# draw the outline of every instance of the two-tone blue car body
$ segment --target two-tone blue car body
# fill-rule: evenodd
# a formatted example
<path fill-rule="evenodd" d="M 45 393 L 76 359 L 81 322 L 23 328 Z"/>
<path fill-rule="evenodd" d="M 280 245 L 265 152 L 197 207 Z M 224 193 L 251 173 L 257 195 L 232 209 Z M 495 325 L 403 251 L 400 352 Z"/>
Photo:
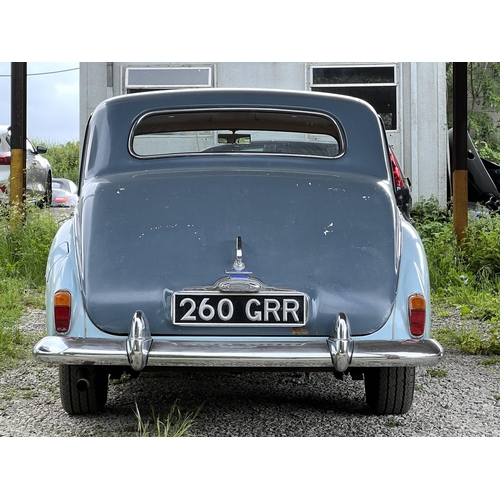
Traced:
<path fill-rule="evenodd" d="M 322 370 L 365 379 L 367 405 L 376 413 L 402 413 L 408 411 L 413 401 L 415 366 L 436 364 L 442 356 L 441 346 L 430 338 L 429 280 L 425 253 L 421 240 L 397 202 L 397 184 L 383 125 L 371 106 L 358 99 L 312 92 L 208 89 L 141 93 L 109 99 L 98 106 L 88 123 L 82 153 L 78 204 L 73 219 L 62 225 L 51 247 L 47 268 L 47 335 L 35 347 L 36 359 L 60 364 L 61 400 L 68 413 L 87 413 L 102 410 L 106 402 L 108 378 L 122 373 L 179 368 L 226 370 Z"/>

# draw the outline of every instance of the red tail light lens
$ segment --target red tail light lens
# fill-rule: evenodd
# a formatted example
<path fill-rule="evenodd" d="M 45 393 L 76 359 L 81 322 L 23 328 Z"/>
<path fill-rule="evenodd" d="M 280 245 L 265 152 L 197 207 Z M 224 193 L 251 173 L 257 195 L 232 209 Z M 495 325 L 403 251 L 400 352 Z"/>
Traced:
<path fill-rule="evenodd" d="M 0 153 L 0 165 L 10 165 L 11 161 L 10 160 L 11 156 L 10 153 Z"/>
<path fill-rule="evenodd" d="M 4 193 L 6 192 L 6 187 L 5 185 L 1 185 L 0 187 L 0 191 Z"/>
<path fill-rule="evenodd" d="M 56 332 L 61 333 L 67 333 L 69 330 L 71 318 L 71 293 L 64 290 L 60 290 L 55 293 L 54 298 L 54 316 L 55 326 Z"/>
<path fill-rule="evenodd" d="M 426 310 L 426 302 L 425 297 L 419 294 L 415 294 L 410 296 L 408 300 L 409 322 L 410 332 L 412 336 L 419 337 L 423 335 L 425 330 Z"/>
<path fill-rule="evenodd" d="M 54 198 L 54 202 L 59 203 L 69 203 L 70 199 L 66 197 L 56 196 Z"/>
<path fill-rule="evenodd" d="M 405 184 L 401 168 L 395 155 L 392 146 L 390 148 L 390 158 L 393 175 L 396 187 L 396 189 L 405 189 Z"/>

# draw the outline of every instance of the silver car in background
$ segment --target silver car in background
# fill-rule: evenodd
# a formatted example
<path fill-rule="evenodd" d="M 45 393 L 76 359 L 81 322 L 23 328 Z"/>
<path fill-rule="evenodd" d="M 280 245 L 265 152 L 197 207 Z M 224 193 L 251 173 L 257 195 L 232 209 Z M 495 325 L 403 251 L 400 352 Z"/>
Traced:
<path fill-rule="evenodd" d="M 76 205 L 79 199 L 78 192 L 78 188 L 74 182 L 69 179 L 59 178 L 54 178 L 52 181 L 52 198 L 51 207 L 71 207 Z"/>
<path fill-rule="evenodd" d="M 30 140 L 26 139 L 26 193 L 28 197 L 36 199 L 43 206 L 50 206 L 52 199 L 52 170 L 49 161 L 41 155 L 47 152 L 47 148 L 42 146 L 35 147 Z M 11 152 L 10 139 L 11 135 L 10 126 L 0 125 L 0 203 L 9 203 L 9 192 L 11 161 Z"/>

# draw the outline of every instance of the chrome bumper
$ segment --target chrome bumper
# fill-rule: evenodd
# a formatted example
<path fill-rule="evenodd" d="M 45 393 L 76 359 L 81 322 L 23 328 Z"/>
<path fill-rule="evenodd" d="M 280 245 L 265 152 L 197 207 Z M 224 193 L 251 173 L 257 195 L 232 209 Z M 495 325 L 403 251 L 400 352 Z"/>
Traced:
<path fill-rule="evenodd" d="M 275 338 L 267 340 L 232 340 L 216 341 L 206 338 L 174 340 L 156 339 L 151 336 L 145 316 L 139 310 L 133 317 L 128 338 L 98 339 L 86 339 L 52 336 L 46 337 L 39 341 L 34 349 L 34 356 L 39 361 L 63 364 L 86 364 L 128 366 L 137 371 L 150 367 L 276 368 L 301 368 L 334 369 L 342 373 L 349 368 L 399 366 L 428 366 L 437 364 L 443 355 L 443 350 L 439 343 L 430 339 L 395 341 L 373 341 L 353 340 L 350 335 L 348 321 L 344 313 L 338 315 L 333 334 L 329 337 L 319 337 L 304 339 Z"/>

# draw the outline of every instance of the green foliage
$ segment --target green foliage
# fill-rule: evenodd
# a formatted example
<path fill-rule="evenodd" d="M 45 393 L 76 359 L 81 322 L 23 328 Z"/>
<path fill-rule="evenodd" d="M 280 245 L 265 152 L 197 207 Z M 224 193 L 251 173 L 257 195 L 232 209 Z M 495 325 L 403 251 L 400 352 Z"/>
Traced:
<path fill-rule="evenodd" d="M 486 359 L 480 361 L 479 364 L 486 366 L 489 366 L 494 365 L 498 363 L 500 363 L 500 357 L 498 356 L 493 356 Z M 500 397 L 499 395 L 495 395 L 494 397 L 496 400 L 500 399 Z"/>
<path fill-rule="evenodd" d="M 471 222 L 468 226 L 466 233 L 466 239 L 464 243 L 464 248 L 465 256 L 469 271 L 478 276 L 483 280 L 500 276 L 500 218 L 497 214 L 493 216 L 480 218 Z"/>
<path fill-rule="evenodd" d="M 389 427 L 400 427 L 405 425 L 405 423 L 403 420 L 395 418 L 396 417 L 391 417 L 386 421 L 386 425 Z"/>
<path fill-rule="evenodd" d="M 168 414 L 164 417 L 157 415 L 152 407 L 152 420 L 149 418 L 143 422 L 137 403 L 135 412 L 138 424 L 137 437 L 181 437 L 187 435 L 189 430 L 193 424 L 201 408 L 194 413 L 190 412 L 183 415 L 176 401 L 171 407 Z"/>
<path fill-rule="evenodd" d="M 450 328 L 443 328 L 433 332 L 433 336 L 446 347 L 456 348 L 465 353 L 477 355 L 496 355 L 500 354 L 500 340 L 498 331 L 493 328 L 482 334 L 476 329 L 471 330 Z"/>
<path fill-rule="evenodd" d="M 436 199 L 418 202 L 412 211 L 412 216 L 425 247 L 428 261 L 433 301 L 439 304 L 444 303 L 457 309 L 465 316 L 487 321 L 498 329 L 500 324 L 500 218 L 497 214 L 470 221 L 466 233 L 466 237 L 461 246 L 457 244 L 452 221 L 448 211 L 441 209 Z M 477 350 L 480 343 L 470 348 L 465 344 L 460 347 L 468 352 Z"/>
<path fill-rule="evenodd" d="M 459 286 L 462 282 L 463 270 L 461 266 L 461 253 L 456 242 L 451 218 L 449 212 L 440 208 L 437 198 L 432 198 L 428 200 L 422 200 L 414 205 L 412 209 L 412 217 L 425 247 L 428 260 L 432 293 L 439 295 L 446 292 L 450 286 Z"/>
<path fill-rule="evenodd" d="M 500 164 L 500 125 L 498 120 L 494 119 L 491 113 L 500 113 L 500 62 L 469 62 L 467 66 L 468 108 L 468 130 L 480 156 Z M 448 126 L 452 128 L 452 101 L 453 83 L 452 79 L 453 69 L 452 63 L 447 63 L 448 111 Z"/>
<path fill-rule="evenodd" d="M 20 334 L 18 325 L 19 320 L 26 308 L 31 305 L 41 306 L 41 301 L 40 297 L 45 283 L 45 268 L 50 245 L 57 229 L 54 219 L 50 216 L 49 212 L 32 207 L 27 210 L 25 223 L 15 228 L 9 228 L 9 212 L 0 216 L 0 369 L 4 369 L 16 360 L 27 356 L 31 351 L 33 339 L 25 334 Z"/>
<path fill-rule="evenodd" d="M 482 111 L 490 109 L 496 112 L 500 112 L 500 62 L 469 62 L 467 67 L 468 85 L 468 92 L 472 111 Z"/>
<path fill-rule="evenodd" d="M 0 368 L 7 366 L 12 359 L 17 359 L 21 356 L 22 337 L 17 326 L 17 321 L 22 312 L 23 287 L 15 280 L 6 278 L 1 272 L 0 282 Z"/>
<path fill-rule="evenodd" d="M 66 178 L 78 183 L 79 167 L 79 142 L 68 142 L 65 144 L 57 144 L 41 140 L 37 142 L 33 141 L 38 145 L 42 145 L 48 148 L 44 156 L 51 164 L 54 177 Z"/>
<path fill-rule="evenodd" d="M 430 368 L 432 369 L 428 369 L 427 372 L 431 377 L 436 378 L 442 378 L 446 377 L 448 373 L 446 370 L 437 368 Z"/>
<path fill-rule="evenodd" d="M 475 144 L 478 153 L 481 158 L 484 158 L 489 160 L 496 164 L 500 165 L 500 149 L 494 149 L 495 147 L 498 148 L 498 146 L 496 143 L 492 148 L 489 143 L 483 142 Z"/>
<path fill-rule="evenodd" d="M 474 280 L 490 284 L 500 278 L 500 217 L 495 214 L 485 216 L 470 221 L 466 230 L 466 237 L 463 241 L 461 247 L 457 245 L 452 221 L 449 212 L 440 208 L 437 199 L 433 198 L 429 200 L 423 200 L 416 204 L 412 210 L 412 216 L 415 222 L 415 226 L 425 246 L 431 272 L 444 275 L 445 279 L 448 283 L 434 282 L 434 290 L 438 291 L 441 285 L 457 285 L 461 283 L 470 284 Z"/>
<path fill-rule="evenodd" d="M 57 224 L 48 211 L 43 211 L 33 207 L 27 210 L 25 223 L 10 229 L 9 224 L 9 217 L 0 217 L 0 268 L 3 276 L 10 278 L 16 278 L 35 288 L 44 286 L 45 280 L 45 268 L 51 243 L 57 230 Z"/>

